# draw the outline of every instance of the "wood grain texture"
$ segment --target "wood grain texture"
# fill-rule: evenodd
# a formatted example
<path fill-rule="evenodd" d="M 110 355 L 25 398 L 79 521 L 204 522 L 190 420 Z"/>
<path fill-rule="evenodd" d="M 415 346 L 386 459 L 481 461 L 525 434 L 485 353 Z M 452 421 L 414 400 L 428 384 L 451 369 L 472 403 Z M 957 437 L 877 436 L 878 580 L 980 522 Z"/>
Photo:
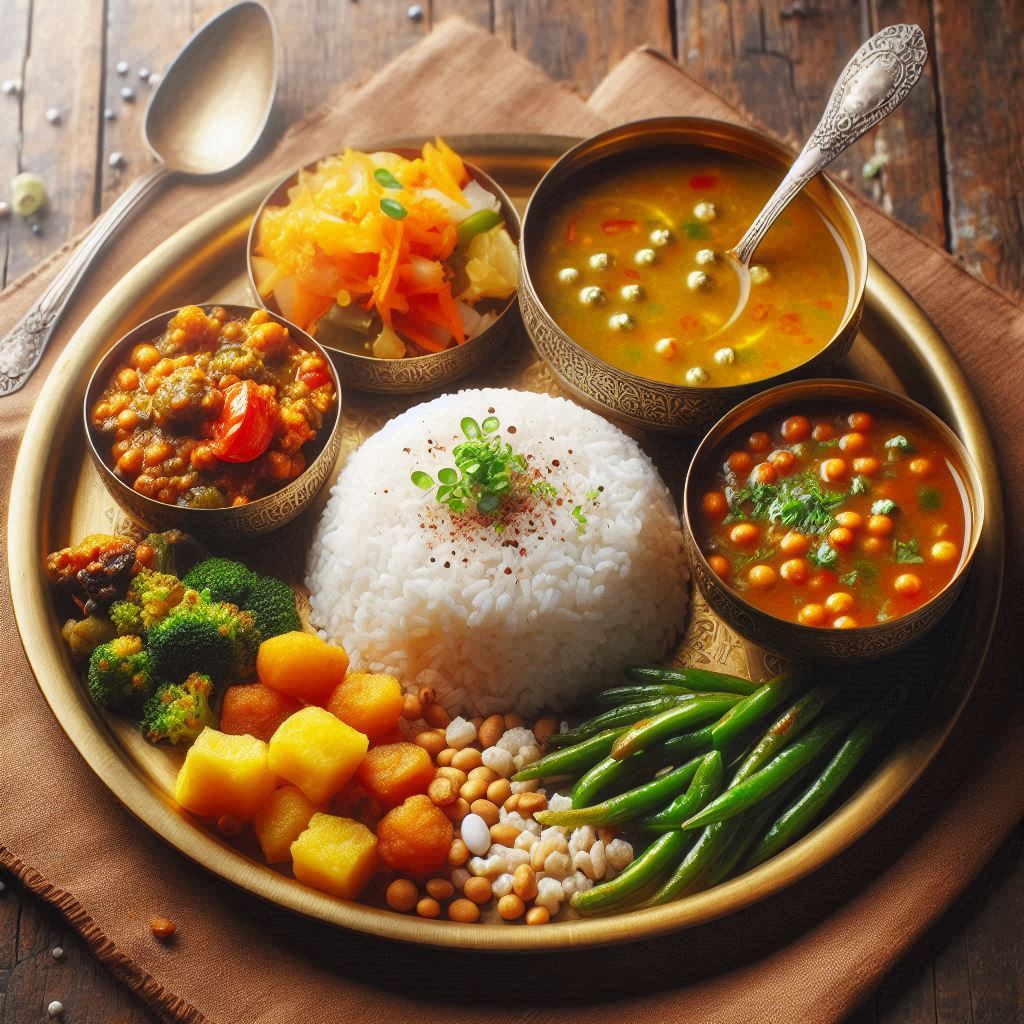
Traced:
<path fill-rule="evenodd" d="M 988 0 L 971 3 L 936 0 L 934 7 L 935 36 L 942 56 L 938 63 L 942 108 L 941 128 L 948 174 L 948 201 L 951 248 L 968 269 L 1001 288 L 1019 294 L 1024 292 L 1024 133 L 1024 6 L 1021 0 Z"/>
<path fill-rule="evenodd" d="M 543 0 L 423 0 L 421 20 L 409 20 L 407 0 L 268 0 L 278 22 L 282 51 L 281 89 L 276 119 L 278 129 L 316 109 L 341 84 L 366 78 L 447 16 L 456 15 L 497 33 L 552 75 L 585 93 L 630 49 L 645 42 L 677 55 L 683 67 L 798 145 L 817 119 L 839 70 L 864 36 L 888 23 L 913 20 L 925 28 L 932 54 L 925 78 L 901 109 L 838 165 L 843 177 L 928 238 L 951 249 L 971 272 L 1024 296 L 1024 104 L 1022 100 L 1024 5 L 1018 0 Z M 0 184 L 21 169 L 33 169 L 46 179 L 52 205 L 39 238 L 16 216 L 0 222 L 0 280 L 11 281 L 83 227 L 144 168 L 148 157 L 138 134 L 149 88 L 136 77 L 140 64 L 159 72 L 191 31 L 226 5 L 226 0 L 189 0 L 160 4 L 128 0 L 2 0 L 0 79 L 24 78 L 25 97 L 0 96 Z M 856 1024 L 1001 1024 L 1024 1019 L 1024 827 L 851 1019 Z M 115 981 L 54 911 L 6 877 L 7 891 L 0 895 L 0 1024 L 41 1021 L 49 999 L 61 999 L 68 1023 L 143 1024 L 157 1019 Z M 876 177 L 864 180 L 862 165 L 880 149 L 889 159 Z M 118 174 L 105 161 L 114 149 L 126 154 L 127 167 Z M 138 102 L 130 107 L 117 94 L 124 83 L 137 88 Z M 62 124 L 51 127 L 43 115 L 50 104 L 62 107 Z M 119 58 L 133 65 L 126 80 L 113 71 Z M 102 121 L 105 104 L 119 111 L 116 122 Z M 54 945 L 65 948 L 64 960 L 52 959 Z"/>

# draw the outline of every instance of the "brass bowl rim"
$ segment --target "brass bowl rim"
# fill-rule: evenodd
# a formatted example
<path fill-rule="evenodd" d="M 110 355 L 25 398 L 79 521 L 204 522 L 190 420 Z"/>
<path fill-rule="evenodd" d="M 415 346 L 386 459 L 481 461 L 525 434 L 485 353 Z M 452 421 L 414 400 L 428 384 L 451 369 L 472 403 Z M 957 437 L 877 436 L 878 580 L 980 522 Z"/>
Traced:
<path fill-rule="evenodd" d="M 608 139 L 627 131 L 645 129 L 650 133 L 673 128 L 702 129 L 740 136 L 761 144 L 791 162 L 796 155 L 782 144 L 756 129 L 712 118 L 671 116 L 640 119 L 611 128 L 582 140 L 566 152 L 544 173 L 531 195 L 522 218 L 520 241 L 520 278 L 518 287 L 543 316 L 547 324 L 586 358 L 597 362 L 611 373 L 638 387 L 656 386 L 681 395 L 703 395 L 721 398 L 748 393 L 752 387 L 769 388 L 781 383 L 836 345 L 859 316 L 864 304 L 869 261 L 866 242 L 859 220 L 842 190 L 823 171 L 818 175 L 829 196 L 847 218 L 855 243 L 855 251 L 849 253 L 854 269 L 854 282 L 849 294 L 847 311 L 827 343 L 801 363 L 771 376 L 748 382 L 727 385 L 697 386 L 652 380 L 611 364 L 582 345 L 560 326 L 541 299 L 534 285 L 527 249 L 527 234 L 531 221 L 530 214 L 548 199 L 541 193 L 564 185 L 577 173 L 603 160 L 621 156 L 628 148 L 602 155 L 574 169 L 553 185 L 550 180 L 562 173 L 564 165 Z M 766 164 L 745 155 L 722 150 L 763 168 Z M 838 231 L 833 219 L 812 199 L 829 225 Z M 629 140 L 641 148 L 646 135 L 639 134 Z M 688 141 L 688 145 L 698 149 L 702 143 Z"/>
<path fill-rule="evenodd" d="M 947 598 L 949 591 L 958 589 L 972 563 L 983 532 L 986 510 L 984 488 L 978 485 L 982 478 L 974 458 L 951 427 L 924 405 L 896 391 L 863 381 L 840 378 L 817 378 L 789 382 L 758 393 L 728 410 L 707 432 L 693 453 L 687 470 L 682 499 L 683 522 L 691 547 L 695 551 L 707 573 L 715 575 L 698 541 L 692 520 L 691 505 L 697 477 L 701 475 L 710 455 L 717 446 L 753 419 L 769 413 L 795 398 L 822 399 L 839 395 L 864 396 L 864 403 L 898 408 L 926 422 L 951 448 L 962 464 L 962 476 L 969 495 L 972 519 L 968 546 L 954 574 L 944 587 L 922 604 L 889 620 L 850 628 L 842 633 L 850 638 L 885 634 L 895 626 L 925 613 Z M 752 616 L 769 619 L 810 639 L 834 637 L 837 631 L 828 626 L 810 626 L 780 617 L 748 602 L 739 591 L 723 581 L 732 597 Z M 882 657 L 887 652 L 879 651 L 875 656 Z"/>
<path fill-rule="evenodd" d="M 258 205 L 251 221 L 245 247 L 246 276 L 251 294 L 259 307 L 267 310 L 291 325 L 281 312 L 264 301 L 257 286 L 252 263 L 258 230 L 264 211 L 279 192 L 297 182 L 298 175 L 303 171 L 312 171 L 324 160 L 341 154 L 333 152 L 305 163 L 277 181 Z M 514 227 L 513 237 L 518 250 L 522 244 L 522 220 L 510 197 L 494 179 L 474 163 L 462 160 L 473 179 L 478 181 L 496 196 L 506 219 L 506 227 Z M 401 365 L 420 365 L 434 359 L 451 349 L 414 356 L 405 356 L 398 360 L 385 359 L 321 345 L 328 354 L 336 354 L 344 360 L 356 360 L 372 364 Z M 502 321 L 517 304 L 519 285 L 518 281 L 516 288 L 497 314 L 494 322 L 477 335 L 458 346 L 462 350 L 485 337 Z M 403 156 L 419 155 L 419 150 L 410 145 L 393 144 L 383 141 L 362 146 L 360 150 L 368 152 L 387 151 Z"/>
<path fill-rule="evenodd" d="M 199 306 L 208 314 L 211 309 L 221 307 L 236 317 L 260 311 L 266 312 L 275 321 L 288 329 L 304 349 L 315 352 L 325 359 L 335 390 L 336 397 L 331 428 L 319 431 L 316 441 L 322 445 L 316 456 L 296 478 L 281 488 L 241 506 L 219 506 L 211 508 L 196 508 L 168 504 L 134 491 L 116 474 L 99 448 L 90 416 L 90 408 L 105 385 L 111 366 L 129 345 L 139 344 L 146 336 L 155 337 L 184 306 L 173 308 L 155 315 L 131 328 L 104 352 L 91 374 L 84 392 L 82 410 L 86 441 L 93 461 L 119 506 L 135 521 L 134 513 L 118 497 L 130 493 L 133 501 L 153 510 L 153 520 L 157 521 L 171 513 L 187 518 L 207 518 L 219 515 L 224 519 L 239 514 L 239 509 L 258 510 L 280 501 L 285 496 L 301 489 L 303 479 L 325 457 L 335 460 L 336 454 L 331 454 L 332 442 L 341 429 L 342 392 L 337 370 L 325 349 L 310 336 L 275 312 L 261 307 L 233 303 L 204 303 Z"/>

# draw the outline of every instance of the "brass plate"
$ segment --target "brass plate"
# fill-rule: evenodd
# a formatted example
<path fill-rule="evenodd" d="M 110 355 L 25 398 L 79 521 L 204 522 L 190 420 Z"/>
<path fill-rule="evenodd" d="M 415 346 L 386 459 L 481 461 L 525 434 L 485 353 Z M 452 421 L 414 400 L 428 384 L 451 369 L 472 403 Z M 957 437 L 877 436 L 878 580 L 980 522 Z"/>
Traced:
<path fill-rule="evenodd" d="M 160 245 L 116 285 L 79 328 L 47 380 L 28 425 L 14 474 L 8 536 L 12 598 L 20 632 L 40 688 L 70 740 L 117 798 L 145 824 L 199 864 L 247 891 L 303 914 L 361 932 L 437 947 L 523 951 L 619 943 L 691 926 L 732 913 L 805 877 L 857 840 L 904 795 L 942 745 L 972 689 L 989 641 L 1000 594 L 1003 565 L 1003 516 L 992 442 L 964 375 L 939 334 L 905 292 L 872 262 L 863 323 L 847 364 L 850 374 L 902 391 L 927 404 L 954 428 L 983 470 L 987 516 L 974 567 L 959 603 L 956 639 L 929 668 L 935 675 L 933 694 L 903 741 L 840 808 L 802 841 L 755 870 L 712 889 L 659 908 L 593 920 L 571 920 L 540 928 L 491 923 L 468 925 L 424 920 L 320 894 L 253 860 L 198 825 L 172 802 L 173 780 L 180 757 L 147 745 L 130 725 L 99 714 L 91 704 L 65 650 L 42 568 L 42 555 L 90 532 L 118 529 L 123 524 L 88 457 L 80 419 L 83 392 L 91 372 L 106 348 L 135 324 L 161 310 L 189 301 L 245 301 L 245 240 L 251 216 L 273 182 L 256 184 L 204 214 Z M 449 139 L 456 148 L 495 177 L 521 206 L 552 160 L 577 140 L 545 136 L 489 135 Z M 774 666 L 696 602 L 679 660 L 765 676 Z M 536 361 L 520 328 L 501 363 L 459 386 L 509 383 L 528 390 L 555 391 L 551 373 Z M 342 459 L 366 436 L 416 398 L 395 399 L 346 393 Z M 316 509 L 271 538 L 248 546 L 245 556 L 266 567 L 299 565 Z M 643 440 L 679 496 L 688 451 L 676 440 L 651 436 Z M 935 633 L 952 635 L 954 623 L 946 622 Z"/>

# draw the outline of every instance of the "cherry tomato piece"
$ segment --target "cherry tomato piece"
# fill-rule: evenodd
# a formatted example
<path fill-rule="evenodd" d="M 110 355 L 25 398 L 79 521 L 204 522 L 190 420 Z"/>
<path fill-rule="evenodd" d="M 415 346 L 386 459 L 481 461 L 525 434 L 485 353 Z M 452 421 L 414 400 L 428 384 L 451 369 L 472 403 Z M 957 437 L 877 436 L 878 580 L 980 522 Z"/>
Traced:
<path fill-rule="evenodd" d="M 226 389 L 221 415 L 213 427 L 215 453 L 222 461 L 236 463 L 251 461 L 263 453 L 272 441 L 274 430 L 272 420 L 270 403 L 260 392 L 255 382 L 247 379 L 236 382 Z"/>

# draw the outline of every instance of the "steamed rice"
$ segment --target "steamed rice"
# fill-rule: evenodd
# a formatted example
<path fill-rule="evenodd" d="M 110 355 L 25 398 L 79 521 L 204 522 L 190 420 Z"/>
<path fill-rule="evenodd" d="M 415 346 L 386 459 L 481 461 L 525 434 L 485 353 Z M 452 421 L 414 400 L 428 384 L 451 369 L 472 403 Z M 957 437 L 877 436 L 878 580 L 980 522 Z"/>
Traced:
<path fill-rule="evenodd" d="M 678 517 L 670 495 L 647 456 L 633 440 L 595 414 L 560 398 L 502 389 L 484 389 L 443 396 L 396 417 L 352 455 L 334 487 L 312 544 L 307 572 L 313 623 L 327 640 L 344 645 L 356 667 L 396 675 L 407 689 L 429 684 L 448 711 L 474 715 L 513 711 L 526 715 L 568 707 L 586 692 L 618 678 L 626 665 L 656 660 L 668 652 L 685 618 L 687 572 Z M 411 483 L 410 474 L 421 469 L 436 479 L 439 469 L 453 465 L 452 448 L 464 439 L 459 424 L 466 415 L 481 421 L 492 412 L 500 419 L 502 436 L 558 489 L 560 502 L 537 500 L 532 508 L 512 514 L 500 534 L 488 520 L 457 516 Z M 587 520 L 582 529 L 571 513 L 578 504 Z M 601 487 L 596 501 L 586 496 Z"/>

